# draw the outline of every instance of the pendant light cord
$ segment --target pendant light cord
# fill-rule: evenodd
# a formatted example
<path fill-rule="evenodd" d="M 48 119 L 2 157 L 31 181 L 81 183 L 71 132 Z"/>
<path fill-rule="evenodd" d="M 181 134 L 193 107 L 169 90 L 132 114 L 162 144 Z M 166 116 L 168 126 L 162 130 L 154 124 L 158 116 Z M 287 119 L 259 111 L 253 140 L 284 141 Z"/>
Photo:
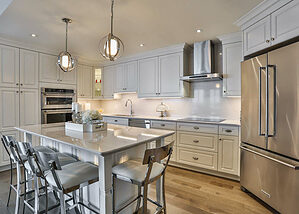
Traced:
<path fill-rule="evenodd" d="M 112 0 L 111 5 L 111 35 L 113 35 L 113 10 L 114 4 L 114 0 Z"/>
<path fill-rule="evenodd" d="M 66 48 L 65 47 L 66 51 L 67 53 L 67 49 L 68 35 L 68 21 L 66 21 L 66 46 L 65 44 Z"/>

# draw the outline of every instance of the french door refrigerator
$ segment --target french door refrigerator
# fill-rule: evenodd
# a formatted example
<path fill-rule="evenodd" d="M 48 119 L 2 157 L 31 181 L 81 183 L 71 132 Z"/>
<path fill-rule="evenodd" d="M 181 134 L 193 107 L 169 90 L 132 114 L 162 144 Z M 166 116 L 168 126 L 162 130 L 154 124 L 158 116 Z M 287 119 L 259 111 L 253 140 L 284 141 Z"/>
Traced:
<path fill-rule="evenodd" d="M 299 214 L 299 42 L 287 46 L 247 60 L 241 63 L 242 72 L 241 105 L 241 165 L 240 182 L 243 190 L 248 190 L 278 211 L 284 214 Z"/>

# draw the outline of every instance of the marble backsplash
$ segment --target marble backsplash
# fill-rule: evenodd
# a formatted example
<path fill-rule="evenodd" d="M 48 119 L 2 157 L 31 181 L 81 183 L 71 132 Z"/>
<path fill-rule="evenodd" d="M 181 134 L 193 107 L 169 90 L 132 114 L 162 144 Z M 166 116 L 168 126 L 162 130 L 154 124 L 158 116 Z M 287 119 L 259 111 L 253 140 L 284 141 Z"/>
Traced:
<path fill-rule="evenodd" d="M 127 99 L 131 99 L 133 102 L 133 108 L 134 114 L 139 115 L 158 116 L 159 114 L 156 110 L 156 106 L 162 102 L 169 106 L 168 116 L 177 116 L 181 117 L 189 116 L 212 117 L 217 117 L 227 119 L 238 120 L 240 119 L 241 97 L 222 97 L 222 81 L 214 81 L 210 82 L 200 82 L 191 84 L 191 97 L 186 98 L 144 99 L 139 99 L 136 93 L 126 94 L 122 94 L 120 99 L 103 101 L 78 101 L 82 103 L 89 103 L 91 109 L 103 109 L 104 114 L 118 113 L 123 114 L 129 114 L 130 110 L 130 107 L 125 107 L 125 103 Z"/>

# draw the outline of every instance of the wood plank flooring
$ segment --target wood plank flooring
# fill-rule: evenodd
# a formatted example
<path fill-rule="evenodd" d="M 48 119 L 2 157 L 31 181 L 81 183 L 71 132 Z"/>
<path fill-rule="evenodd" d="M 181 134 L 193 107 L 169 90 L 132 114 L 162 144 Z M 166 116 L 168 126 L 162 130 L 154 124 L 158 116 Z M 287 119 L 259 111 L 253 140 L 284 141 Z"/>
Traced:
<path fill-rule="evenodd" d="M 166 192 L 167 208 L 168 214 L 271 214 L 272 212 L 256 200 L 247 194 L 241 191 L 239 183 L 234 181 L 200 173 L 173 167 L 168 167 L 166 174 Z M 7 199 L 9 176 L 9 172 L 8 171 L 0 173 L 0 214 L 12 213 L 15 194 L 12 194 L 12 203 L 9 212 L 4 205 Z M 155 199 L 155 186 L 151 184 L 150 192 L 149 194 L 151 198 Z M 149 204 L 150 213 L 154 213 L 155 208 Z"/>

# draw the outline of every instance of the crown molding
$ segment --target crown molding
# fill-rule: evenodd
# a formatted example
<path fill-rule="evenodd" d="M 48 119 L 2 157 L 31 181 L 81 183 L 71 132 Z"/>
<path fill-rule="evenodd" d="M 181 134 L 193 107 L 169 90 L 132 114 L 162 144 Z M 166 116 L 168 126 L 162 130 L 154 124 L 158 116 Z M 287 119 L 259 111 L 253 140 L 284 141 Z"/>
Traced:
<path fill-rule="evenodd" d="M 240 32 L 236 32 L 222 35 L 216 37 L 222 42 L 222 44 L 234 43 L 238 42 L 242 42 L 242 32 L 238 31 Z"/>

